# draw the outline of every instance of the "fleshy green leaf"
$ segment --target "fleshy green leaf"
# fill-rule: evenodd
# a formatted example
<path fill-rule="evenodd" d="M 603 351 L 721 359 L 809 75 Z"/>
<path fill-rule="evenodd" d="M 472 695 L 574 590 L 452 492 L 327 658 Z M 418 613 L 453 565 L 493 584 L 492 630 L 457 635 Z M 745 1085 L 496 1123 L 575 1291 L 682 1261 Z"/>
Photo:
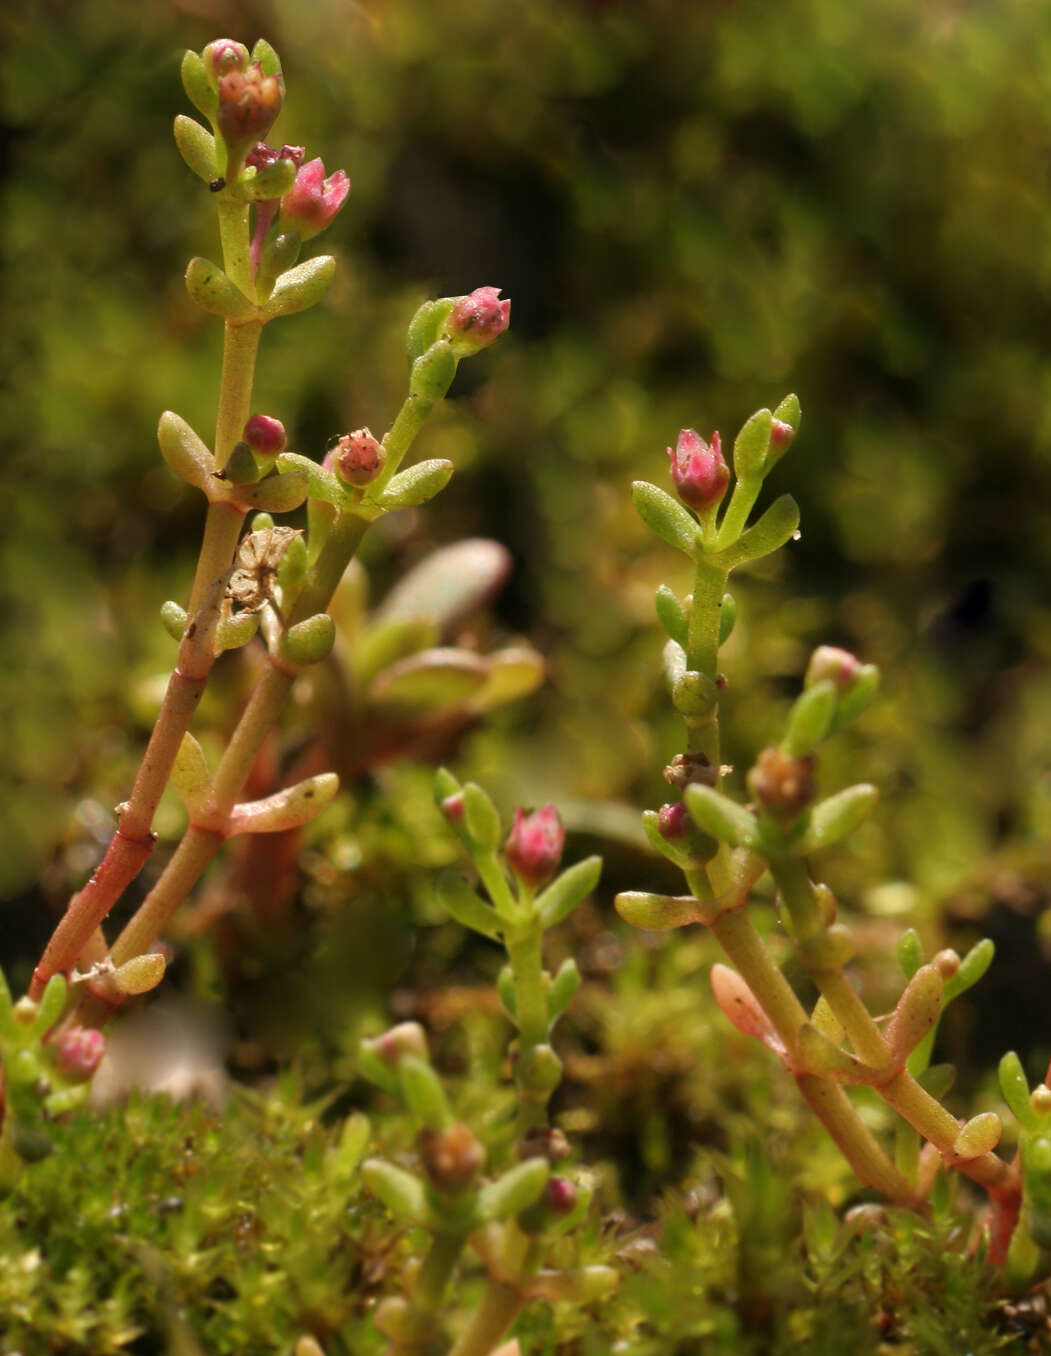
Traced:
<path fill-rule="evenodd" d="M 463 926 L 498 941 L 502 934 L 501 921 L 491 906 L 481 899 L 465 880 L 456 871 L 446 870 L 440 874 L 436 883 L 436 893 L 438 901 L 453 918 Z"/>
<path fill-rule="evenodd" d="M 687 787 L 684 793 L 684 799 L 692 817 L 699 827 L 716 838 L 733 846 L 752 846 L 758 838 L 758 826 L 755 816 L 745 808 L 710 787 L 694 784 Z"/>
<path fill-rule="evenodd" d="M 199 122 L 180 113 L 174 120 L 174 137 L 178 148 L 186 164 L 199 177 L 208 184 L 217 177 L 217 168 L 215 138 Z"/>
<path fill-rule="evenodd" d="M 794 499 L 789 495 L 783 495 L 772 504 L 753 527 L 748 529 L 722 555 L 723 562 L 730 569 L 736 568 L 745 563 L 771 554 L 792 538 L 799 525 L 799 509 Z"/>
<path fill-rule="evenodd" d="M 335 259 L 328 255 L 321 255 L 303 262 L 279 276 L 269 299 L 261 313 L 264 320 L 293 314 L 313 306 L 323 298 L 329 289 L 335 273 Z"/>
<path fill-rule="evenodd" d="M 244 321 L 253 317 L 257 312 L 256 304 L 245 296 L 220 267 L 211 261 L 200 257 L 191 258 L 185 274 L 186 287 L 193 300 L 206 312 L 229 320 Z"/>
<path fill-rule="evenodd" d="M 802 856 L 830 846 L 853 833 L 870 815 L 878 800 L 878 789 L 870 784 L 859 784 L 845 789 L 814 806 L 805 832 L 797 849 Z"/>
<path fill-rule="evenodd" d="M 376 704 L 405 711 L 430 711 L 457 705 L 466 701 L 484 686 L 488 673 L 485 661 L 473 652 L 449 648 L 439 648 L 408 656 L 378 674 L 370 688 L 370 700 Z"/>
<path fill-rule="evenodd" d="M 628 891 L 617 894 L 614 900 L 614 905 L 618 913 L 631 925 L 646 931 L 665 931 L 701 921 L 701 916 L 697 900 L 690 896 L 679 896 L 675 897 L 649 892 Z"/>
<path fill-rule="evenodd" d="M 542 929 L 547 930 L 565 919 L 581 901 L 597 887 L 602 872 L 602 859 L 597 856 L 592 856 L 573 865 L 563 872 L 545 888 L 535 901 L 535 908 Z"/>
<path fill-rule="evenodd" d="M 376 502 L 385 511 L 417 506 L 427 502 L 446 486 L 453 473 L 453 463 L 445 459 L 431 459 L 416 464 L 396 474 L 387 485 Z"/>
<path fill-rule="evenodd" d="M 665 541 L 688 556 L 694 559 L 699 548 L 699 528 L 697 522 L 685 508 L 664 491 L 649 482 L 637 481 L 632 486 L 633 499 L 637 512 L 647 526 Z"/>

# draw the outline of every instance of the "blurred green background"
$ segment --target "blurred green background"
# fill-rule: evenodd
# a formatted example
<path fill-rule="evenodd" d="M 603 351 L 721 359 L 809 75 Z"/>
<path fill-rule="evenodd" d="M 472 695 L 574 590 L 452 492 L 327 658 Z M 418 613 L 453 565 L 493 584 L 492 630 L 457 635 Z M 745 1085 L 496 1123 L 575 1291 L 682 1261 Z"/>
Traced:
<path fill-rule="evenodd" d="M 421 299 L 496 283 L 512 298 L 512 334 L 462 369 L 450 400 L 420 442 L 421 455 L 453 457 L 458 473 L 438 504 L 376 535 L 365 551 L 376 596 L 435 544 L 486 534 L 510 547 L 515 569 L 484 627 L 502 639 L 526 637 L 548 656 L 551 677 L 541 693 L 469 735 L 453 753 L 457 767 L 492 786 L 503 803 L 558 801 L 579 839 L 608 851 L 607 889 L 666 882 L 635 836 L 636 811 L 665 799 L 660 771 L 680 739 L 661 689 L 653 587 L 687 587 L 681 564 L 634 519 L 627 488 L 636 476 L 666 483 L 665 447 L 685 424 L 730 438 L 747 415 L 795 389 L 804 405 L 803 431 L 770 486 L 799 498 L 803 539 L 737 586 L 740 622 L 726 653 L 728 756 L 741 774 L 776 730 L 815 643 L 845 643 L 884 668 L 885 697 L 824 760 L 827 786 L 868 778 L 885 789 L 879 817 L 824 869 L 848 905 L 870 916 L 873 949 L 892 946 L 886 915 L 962 941 L 980 924 L 997 938 L 1001 958 L 978 994 L 983 1019 L 955 1036 L 982 1063 L 1011 1043 L 1047 1060 L 1051 993 L 1041 943 L 1051 852 L 1051 614 L 1045 582 L 1051 550 L 1051 376 L 1046 339 L 1051 287 L 1051 8 L 1021 0 L 740 0 L 732 4 L 691 0 L 338 0 L 29 5 L 3 16 L 5 319 L 2 335 L 5 525 L 0 551 L 1 914 L 7 958 L 29 963 L 67 892 L 95 861 L 147 730 L 149 678 L 172 660 L 156 609 L 186 591 L 201 525 L 200 504 L 163 469 L 153 439 L 158 412 L 172 407 L 206 434 L 213 418 L 221 327 L 189 302 L 180 277 L 190 254 L 218 254 L 209 194 L 182 164 L 169 135 L 173 114 L 191 111 L 178 82 L 180 52 L 220 36 L 270 39 L 283 58 L 289 94 L 274 135 L 351 174 L 352 198 L 319 245 L 342 265 L 328 302 L 265 333 L 255 406 L 284 419 L 296 450 L 319 456 L 334 435 L 365 423 L 383 430 L 404 394 L 403 330 Z M 406 874 L 452 854 L 426 804 L 426 774 L 397 763 L 366 777 L 338 826 L 344 865 L 390 855 Z"/>

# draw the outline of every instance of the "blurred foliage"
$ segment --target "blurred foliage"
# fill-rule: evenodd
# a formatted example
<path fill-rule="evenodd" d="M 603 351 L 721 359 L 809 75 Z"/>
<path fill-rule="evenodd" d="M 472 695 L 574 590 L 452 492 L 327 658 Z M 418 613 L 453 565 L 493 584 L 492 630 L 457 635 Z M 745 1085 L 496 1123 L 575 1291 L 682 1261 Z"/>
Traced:
<path fill-rule="evenodd" d="M 179 52 L 217 36 L 268 37 L 282 54 L 290 91 L 277 134 L 351 173 L 352 199 L 325 241 L 341 267 L 328 303 L 265 334 L 255 403 L 286 421 L 294 449 L 316 456 L 344 429 L 386 426 L 404 392 L 403 330 L 420 299 L 498 283 L 513 298 L 512 334 L 462 376 L 421 442 L 421 456 L 450 456 L 458 471 L 439 504 L 382 525 L 363 552 L 377 596 L 436 545 L 486 535 L 511 549 L 514 574 L 480 625 L 488 650 L 526 640 L 548 657 L 548 685 L 462 736 L 455 766 L 495 788 L 502 803 L 556 801 L 582 846 L 606 853 L 605 887 L 674 888 L 640 844 L 636 810 L 665 799 L 659 772 L 680 738 L 660 682 L 653 587 L 687 583 L 633 515 L 626 488 L 637 475 L 665 482 L 664 447 L 683 424 L 731 435 L 750 411 L 797 390 L 805 408 L 802 434 L 773 479 L 801 501 L 803 539 L 740 585 L 737 629 L 727 648 L 726 748 L 739 778 L 782 719 L 814 643 L 844 643 L 884 669 L 885 695 L 824 760 L 828 789 L 863 776 L 884 788 L 880 815 L 825 867 L 844 903 L 866 913 L 863 983 L 877 1009 L 901 925 L 965 945 L 978 926 L 999 944 L 991 975 L 947 1019 L 942 1041 L 981 1101 L 980 1071 L 1011 1045 L 1040 1073 L 1048 1058 L 1051 848 L 1051 614 L 1043 583 L 1051 557 L 1051 428 L 1045 318 L 1051 254 L 1048 172 L 1051 11 L 1023 0 L 738 0 L 531 0 L 243 0 L 70 6 L 33 0 L 2 15 L 6 323 L 0 336 L 7 525 L 0 551 L 0 789 L 7 812 L 0 836 L 3 960 L 26 972 L 68 894 L 97 860 L 151 720 L 150 682 L 172 659 L 156 610 L 188 588 L 202 507 L 159 463 L 153 430 L 164 407 L 206 431 L 213 419 L 221 332 L 187 298 L 180 277 L 190 254 L 216 254 L 211 205 L 170 142 L 171 117 L 188 108 L 178 81 Z M 369 770 L 309 836 L 289 914 L 239 939 L 237 972 L 187 946 L 198 991 L 226 990 L 256 1069 L 306 1042 L 312 1078 L 349 1077 L 355 1031 L 397 982 L 396 1006 L 441 1018 L 440 990 L 486 970 L 489 952 L 434 916 L 428 874 L 453 854 L 422 767 L 403 758 Z M 620 935 L 609 911 L 576 941 L 591 959 L 565 1113 L 636 1204 L 682 1176 L 696 1142 L 733 1151 L 737 1102 L 701 1092 L 695 1052 L 670 1039 L 685 1025 L 708 1033 L 707 1068 L 723 1069 L 726 1035 L 705 995 L 706 942 L 644 951 Z M 796 1105 L 756 1056 L 745 1104 L 769 1130 Z M 235 658 L 220 667 L 208 718 L 221 730 L 246 676 Z M 680 1220 L 677 1256 L 699 1246 Z M 796 1338 L 832 1351 L 801 1319 Z M 167 808 L 159 824 L 166 839 L 180 824 Z M 624 1014 L 625 966 L 637 1009 Z M 915 1351 L 943 1349 L 912 1332 Z M 812 1137 L 805 1162 L 826 1162 Z"/>

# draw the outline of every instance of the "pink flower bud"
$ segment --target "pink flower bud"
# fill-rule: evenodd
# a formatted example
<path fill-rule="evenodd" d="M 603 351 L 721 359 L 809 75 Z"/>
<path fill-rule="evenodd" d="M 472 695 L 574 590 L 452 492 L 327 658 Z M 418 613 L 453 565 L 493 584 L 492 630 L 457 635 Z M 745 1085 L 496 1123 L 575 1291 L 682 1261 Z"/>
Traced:
<path fill-rule="evenodd" d="M 203 50 L 201 56 L 207 73 L 215 85 L 225 75 L 232 71 L 244 72 L 249 62 L 249 53 L 247 47 L 234 40 L 224 38 L 215 40 L 207 45 Z"/>
<path fill-rule="evenodd" d="M 332 464 L 339 477 L 347 484 L 360 487 L 369 484 L 380 474 L 386 459 L 386 453 L 381 443 L 375 439 L 368 428 L 362 428 L 340 438 L 334 451 Z"/>
<path fill-rule="evenodd" d="M 820 646 L 812 654 L 805 675 L 804 686 L 808 688 L 821 681 L 831 680 L 841 692 L 851 689 L 861 665 L 857 658 L 851 653 L 842 648 L 831 646 Z"/>
<path fill-rule="evenodd" d="M 658 813 L 658 828 L 661 836 L 669 842 L 673 842 L 684 838 L 692 822 L 684 802 L 679 801 L 663 805 Z"/>
<path fill-rule="evenodd" d="M 91 1077 L 102 1059 L 105 1048 L 105 1039 L 101 1031 L 78 1026 L 65 1029 L 57 1036 L 53 1045 L 57 1067 L 67 1077 L 82 1081 Z"/>
<path fill-rule="evenodd" d="M 698 511 L 713 508 L 721 502 L 730 481 L 730 471 L 722 455 L 720 435 L 715 431 L 710 445 L 693 429 L 685 429 L 680 432 L 675 449 L 668 448 L 672 480 L 683 503 Z"/>
<path fill-rule="evenodd" d="M 270 457 L 276 456 L 286 448 L 286 431 L 281 421 L 273 417 L 261 414 L 253 414 L 245 424 L 242 435 L 243 440 L 253 451 L 261 456 Z"/>
<path fill-rule="evenodd" d="M 312 238 L 328 226 L 342 207 L 350 191 L 350 181 L 345 171 L 339 170 L 326 179 L 324 163 L 320 157 L 300 166 L 294 184 L 281 199 L 281 230 L 296 232 L 304 242 Z"/>
<path fill-rule="evenodd" d="M 569 1215 L 576 1206 L 578 1197 L 577 1187 L 572 1181 L 559 1177 L 551 1177 L 546 1184 L 544 1195 L 544 1203 L 551 1214 L 562 1217 Z"/>
<path fill-rule="evenodd" d="M 234 166 L 269 130 L 280 112 L 284 94 L 283 81 L 279 75 L 264 75 L 259 61 L 242 70 L 234 67 L 220 78 L 218 84 L 219 103 L 217 117 L 219 130 L 229 150 L 231 163 L 227 170 L 227 178 L 231 177 Z"/>
<path fill-rule="evenodd" d="M 500 299 L 500 289 L 492 286 L 484 286 L 476 289 L 470 294 L 457 299 L 445 323 L 443 335 L 450 343 L 457 357 L 469 356 L 490 344 L 507 330 L 509 322 L 510 299 Z"/>
<path fill-rule="evenodd" d="M 528 815 L 520 808 L 516 808 L 513 826 L 505 847 L 507 864 L 522 883 L 535 887 L 543 884 L 553 875 L 561 859 L 564 843 L 565 832 L 555 807 L 548 804 Z"/>
<path fill-rule="evenodd" d="M 462 790 L 454 793 L 442 800 L 440 807 L 443 814 L 448 821 L 458 825 L 463 823 L 465 814 L 465 798 Z"/>
<path fill-rule="evenodd" d="M 770 436 L 770 445 L 767 460 L 767 468 L 773 466 L 790 447 L 795 437 L 796 429 L 791 425 L 776 418 L 772 420 Z"/>
<path fill-rule="evenodd" d="M 397 1025 L 369 1042 L 379 1057 L 392 1068 L 396 1068 L 404 1056 L 412 1056 L 426 1062 L 429 1058 L 426 1036 L 421 1026 L 414 1022 L 405 1022 Z"/>

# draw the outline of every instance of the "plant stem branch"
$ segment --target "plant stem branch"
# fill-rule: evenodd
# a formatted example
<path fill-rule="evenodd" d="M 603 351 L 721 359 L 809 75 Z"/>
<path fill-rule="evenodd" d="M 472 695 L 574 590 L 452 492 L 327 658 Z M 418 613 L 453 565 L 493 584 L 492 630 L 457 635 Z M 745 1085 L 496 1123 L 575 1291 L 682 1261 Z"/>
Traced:
<path fill-rule="evenodd" d="M 480 1305 L 449 1352 L 449 1356 L 490 1356 L 527 1301 L 522 1282 L 535 1272 L 540 1263 L 539 1248 L 515 1228 L 509 1228 L 509 1235 L 505 1250 L 503 1274 L 514 1279 L 490 1278 Z"/>

